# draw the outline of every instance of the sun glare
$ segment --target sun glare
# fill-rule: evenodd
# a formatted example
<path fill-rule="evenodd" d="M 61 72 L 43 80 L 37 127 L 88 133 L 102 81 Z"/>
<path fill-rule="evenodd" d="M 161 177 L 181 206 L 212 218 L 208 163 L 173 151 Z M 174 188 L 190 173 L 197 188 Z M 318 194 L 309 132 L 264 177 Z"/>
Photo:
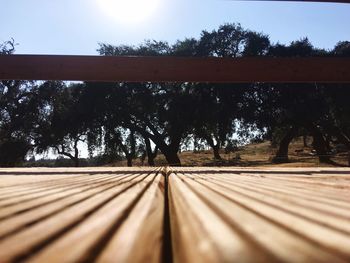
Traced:
<path fill-rule="evenodd" d="M 146 20 L 150 18 L 154 14 L 156 10 L 159 5 L 159 0 L 99 0 L 99 4 L 104 13 L 120 22 L 125 23 L 138 23 Z"/>

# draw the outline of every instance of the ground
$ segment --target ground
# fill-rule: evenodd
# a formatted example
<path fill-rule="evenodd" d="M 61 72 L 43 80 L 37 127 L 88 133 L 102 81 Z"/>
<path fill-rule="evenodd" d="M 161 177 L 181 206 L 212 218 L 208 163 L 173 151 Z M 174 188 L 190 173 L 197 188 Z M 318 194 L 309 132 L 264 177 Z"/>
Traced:
<path fill-rule="evenodd" d="M 320 163 L 317 157 L 311 154 L 312 146 L 304 147 L 303 144 L 302 138 L 297 138 L 290 144 L 289 151 L 289 156 L 290 160 L 288 163 L 278 164 L 273 164 L 272 159 L 278 149 L 276 147 L 272 147 L 270 142 L 268 141 L 260 143 L 254 143 L 241 147 L 235 152 L 226 154 L 223 149 L 221 152 L 222 161 L 218 161 L 213 158 L 213 154 L 211 150 L 194 153 L 193 151 L 184 151 L 179 154 L 183 166 L 244 166 L 253 167 L 264 166 L 271 167 L 269 166 L 278 167 L 330 167 L 335 165 Z M 333 161 L 340 166 L 347 166 L 347 153 L 340 153 L 332 157 Z M 155 161 L 157 165 L 166 165 L 166 161 L 163 155 L 159 155 Z M 113 164 L 113 166 L 126 166 L 126 161 L 121 161 Z M 142 166 L 142 162 L 138 159 L 133 161 L 135 166 Z M 311 146 L 311 140 L 307 142 Z M 143 163 L 146 165 L 147 161 Z"/>

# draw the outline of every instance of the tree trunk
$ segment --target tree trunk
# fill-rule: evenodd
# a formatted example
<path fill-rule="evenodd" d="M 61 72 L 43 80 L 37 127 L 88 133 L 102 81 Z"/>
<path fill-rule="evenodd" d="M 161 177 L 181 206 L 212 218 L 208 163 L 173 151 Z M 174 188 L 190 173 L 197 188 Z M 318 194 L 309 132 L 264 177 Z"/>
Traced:
<path fill-rule="evenodd" d="M 303 135 L 303 143 L 304 147 L 308 147 L 307 140 L 307 135 Z"/>
<path fill-rule="evenodd" d="M 326 135 L 325 137 L 325 141 L 328 153 L 331 149 L 331 141 L 332 137 L 330 135 Z"/>
<path fill-rule="evenodd" d="M 74 147 L 74 156 L 73 160 L 75 165 L 75 167 L 79 167 L 79 151 L 78 147 L 79 137 L 75 140 Z"/>
<path fill-rule="evenodd" d="M 155 164 L 154 159 L 156 158 L 158 150 L 158 149 L 157 145 L 153 153 L 153 150 L 152 152 L 151 144 L 149 138 L 145 138 L 144 140 L 145 140 L 146 149 L 148 162 L 149 166 L 155 166 Z"/>
<path fill-rule="evenodd" d="M 181 166 L 181 162 L 178 156 L 179 142 L 173 143 L 169 145 L 160 140 L 156 141 L 158 147 L 165 157 L 167 161 L 170 166 Z"/>
<path fill-rule="evenodd" d="M 315 127 L 311 127 L 311 133 L 313 137 L 313 146 L 315 149 L 319 158 L 319 161 L 322 163 L 329 163 L 330 161 L 330 157 L 328 153 L 328 148 L 327 143 L 324 138 L 321 132 L 318 128 L 314 126 Z"/>
<path fill-rule="evenodd" d="M 136 145 L 135 132 L 134 130 L 130 130 L 130 152 L 131 158 L 135 158 L 136 152 Z"/>
<path fill-rule="evenodd" d="M 73 161 L 75 167 L 79 167 L 80 163 L 79 154 L 79 152 L 76 146 L 75 147 L 75 154 L 74 156 L 68 152 L 66 152 L 65 153 L 64 148 L 62 145 L 62 150 L 60 150 L 58 146 L 53 147 L 56 149 L 58 154 L 60 154 L 69 158 Z"/>
<path fill-rule="evenodd" d="M 156 147 L 153 153 L 152 151 L 148 156 L 148 162 L 149 166 L 155 166 L 155 164 L 154 160 L 157 156 L 158 152 L 158 147 Z"/>
<path fill-rule="evenodd" d="M 130 154 L 126 146 L 120 141 L 118 142 L 121 148 L 124 153 L 127 160 L 127 165 L 128 167 L 132 167 L 132 160 L 135 155 L 132 151 L 133 150 L 131 150 Z M 132 146 L 130 147 L 132 148 Z"/>
<path fill-rule="evenodd" d="M 181 162 L 177 154 L 178 152 L 181 141 L 181 137 L 180 135 L 171 137 L 171 141 L 172 141 L 170 145 L 164 142 L 164 136 L 158 133 L 156 129 L 152 129 L 150 125 L 149 126 L 153 133 L 155 134 L 151 134 L 141 129 L 137 128 L 135 128 L 144 138 L 148 138 L 152 140 L 156 145 L 158 148 L 164 155 L 167 161 L 170 166 L 181 166 Z"/>
<path fill-rule="evenodd" d="M 153 158 L 150 156 L 148 156 L 148 165 L 151 166 L 155 166 L 154 158 Z"/>
<path fill-rule="evenodd" d="M 297 132 L 297 128 L 295 127 L 291 127 L 287 133 L 285 135 L 280 142 L 278 151 L 273 159 L 273 162 L 276 163 L 281 163 L 288 162 L 289 160 L 288 155 L 288 151 L 289 145 L 292 140 L 295 136 Z"/>
<path fill-rule="evenodd" d="M 181 162 L 179 157 L 178 154 L 180 146 L 181 138 L 180 136 L 174 136 L 170 139 L 172 139 L 171 143 L 169 145 L 165 144 L 162 145 L 164 151 L 162 151 L 167 161 L 170 166 L 181 166 Z M 160 147 L 160 146 L 158 147 L 162 150 Z"/>
<path fill-rule="evenodd" d="M 340 128 L 336 127 L 335 127 L 334 131 L 335 135 L 339 141 L 347 146 L 349 152 L 348 153 L 348 166 L 350 166 L 350 138 L 343 132 L 342 131 Z"/>
<path fill-rule="evenodd" d="M 76 158 L 76 157 L 72 159 L 74 163 L 75 167 L 79 167 L 80 164 L 79 159 L 80 158 Z"/>
<path fill-rule="evenodd" d="M 181 166 L 181 162 L 178 156 L 177 152 L 169 151 L 166 153 L 162 153 L 164 154 L 167 161 L 170 166 Z"/>
<path fill-rule="evenodd" d="M 128 156 L 126 156 L 127 160 L 127 165 L 128 167 L 132 167 L 132 155 Z"/>
<path fill-rule="evenodd" d="M 213 150 L 214 158 L 214 159 L 218 160 L 222 160 L 222 159 L 219 152 L 220 148 L 220 145 L 217 141 L 217 144 L 215 144 L 213 139 L 211 137 L 207 137 L 205 138 L 207 142 Z"/>
<path fill-rule="evenodd" d="M 220 160 L 222 159 L 219 152 L 220 149 L 218 145 L 215 145 L 211 148 L 213 148 L 214 157 L 216 160 Z"/>

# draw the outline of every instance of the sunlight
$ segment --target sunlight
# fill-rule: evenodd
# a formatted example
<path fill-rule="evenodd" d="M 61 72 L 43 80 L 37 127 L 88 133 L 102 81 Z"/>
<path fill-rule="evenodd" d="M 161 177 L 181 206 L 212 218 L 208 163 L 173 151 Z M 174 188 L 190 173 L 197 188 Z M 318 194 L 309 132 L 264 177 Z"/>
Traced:
<path fill-rule="evenodd" d="M 100 6 L 104 13 L 120 22 L 125 23 L 139 23 L 148 19 L 154 14 L 156 10 L 159 5 L 160 0 L 98 0 Z"/>

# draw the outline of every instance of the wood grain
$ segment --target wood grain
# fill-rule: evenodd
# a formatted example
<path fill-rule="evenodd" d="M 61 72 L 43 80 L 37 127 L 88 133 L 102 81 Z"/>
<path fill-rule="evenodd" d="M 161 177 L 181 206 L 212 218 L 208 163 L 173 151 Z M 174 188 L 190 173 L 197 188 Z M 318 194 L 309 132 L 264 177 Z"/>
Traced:
<path fill-rule="evenodd" d="M 210 262 L 350 262 L 350 169 L 316 168 L 219 168 L 192 167 L 174 168 L 103 168 L 61 169 L 0 169 L 0 262 Z"/>
<path fill-rule="evenodd" d="M 97 81 L 152 82 L 207 82 L 230 83 L 277 82 L 294 83 L 298 82 L 309 83 L 319 82 L 326 83 L 350 83 L 350 58 L 311 57 L 307 58 L 272 58 L 262 57 L 240 58 L 220 58 L 146 57 L 90 56 L 37 55 L 0 55 L 0 79 L 5 80 L 74 80 Z"/>

